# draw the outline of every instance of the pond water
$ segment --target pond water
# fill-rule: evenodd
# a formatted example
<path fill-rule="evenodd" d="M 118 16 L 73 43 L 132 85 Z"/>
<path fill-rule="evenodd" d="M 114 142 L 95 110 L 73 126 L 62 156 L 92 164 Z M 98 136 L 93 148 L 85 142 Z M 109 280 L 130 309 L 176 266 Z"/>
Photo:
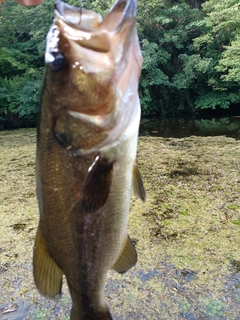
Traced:
<path fill-rule="evenodd" d="M 197 136 L 218 136 L 223 135 L 237 139 L 240 139 L 240 116 L 235 116 L 233 117 L 229 117 L 206 119 L 183 119 L 183 118 L 171 120 L 142 119 L 140 126 L 140 136 L 148 135 L 153 136 L 159 136 L 167 138 L 171 137 L 176 138 L 181 138 L 194 135 Z"/>

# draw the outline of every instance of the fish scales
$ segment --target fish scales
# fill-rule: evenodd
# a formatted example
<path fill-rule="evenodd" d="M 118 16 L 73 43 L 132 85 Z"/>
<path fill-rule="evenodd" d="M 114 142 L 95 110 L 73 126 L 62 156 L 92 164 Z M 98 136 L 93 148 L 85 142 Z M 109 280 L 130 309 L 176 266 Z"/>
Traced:
<path fill-rule="evenodd" d="M 71 320 L 82 319 L 112 319 L 104 298 L 104 288 L 108 269 L 114 269 L 122 274 L 137 262 L 137 253 L 127 233 L 127 226 L 132 188 L 136 196 L 145 202 L 145 193 L 141 177 L 136 164 L 137 137 L 140 118 L 140 106 L 137 92 L 142 60 L 135 26 L 136 0 L 119 0 L 112 7 L 106 17 L 102 19 L 98 14 L 83 9 L 81 22 L 79 26 L 79 9 L 58 1 L 55 5 L 55 19 L 47 38 L 47 45 L 45 57 L 46 65 L 39 112 L 36 165 L 37 169 L 37 193 L 40 213 L 39 224 L 34 247 L 33 268 L 35 283 L 40 293 L 53 299 L 61 294 L 62 278 L 65 274 L 72 301 Z"/>

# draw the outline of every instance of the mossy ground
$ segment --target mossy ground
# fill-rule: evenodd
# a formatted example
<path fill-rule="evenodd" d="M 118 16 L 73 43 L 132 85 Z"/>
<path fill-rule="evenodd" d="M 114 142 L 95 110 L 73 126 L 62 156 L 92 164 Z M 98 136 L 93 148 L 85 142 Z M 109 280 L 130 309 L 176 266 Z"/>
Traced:
<path fill-rule="evenodd" d="M 106 299 L 115 320 L 127 319 L 240 319 L 240 202 L 239 198 L 240 184 L 240 142 L 223 136 L 217 137 L 191 137 L 180 139 L 152 137 L 140 137 L 139 141 L 138 162 L 147 193 L 147 201 L 144 205 L 137 199 L 132 199 L 129 227 L 129 235 L 136 244 L 139 258 L 136 266 L 123 276 L 110 271 L 106 287 Z M 34 128 L 0 132 L 0 178 L 1 182 L 0 215 L 0 319 L 68 319 L 71 303 L 65 283 L 61 301 L 50 301 L 40 297 L 35 288 L 32 277 L 32 251 L 38 220 L 38 211 L 35 190 L 35 146 L 36 136 Z M 11 308 L 16 311 L 8 312 Z"/>

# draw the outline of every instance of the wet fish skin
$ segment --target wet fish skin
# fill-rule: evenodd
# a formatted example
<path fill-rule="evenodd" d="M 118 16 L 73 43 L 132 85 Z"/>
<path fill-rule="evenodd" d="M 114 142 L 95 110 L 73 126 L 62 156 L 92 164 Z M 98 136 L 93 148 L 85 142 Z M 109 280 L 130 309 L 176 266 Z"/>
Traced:
<path fill-rule="evenodd" d="M 140 114 L 139 96 L 137 92 L 142 60 L 135 24 L 136 12 L 136 0 L 119 0 L 114 4 L 109 13 L 103 20 L 98 14 L 83 10 L 82 23 L 78 24 L 77 9 L 59 1 L 55 5 L 55 21 L 48 34 L 45 59 L 46 67 L 40 105 L 38 129 L 36 165 L 37 169 L 37 192 L 40 216 L 38 229 L 34 247 L 33 268 L 35 283 L 40 293 L 51 298 L 58 296 L 61 292 L 63 274 L 66 277 L 72 300 L 71 320 L 87 319 L 106 320 L 112 318 L 104 300 L 104 287 L 108 270 L 113 269 L 123 274 L 137 262 L 137 253 L 127 233 L 129 206 L 132 189 L 137 196 L 145 202 L 145 193 L 141 177 L 135 162 Z"/>

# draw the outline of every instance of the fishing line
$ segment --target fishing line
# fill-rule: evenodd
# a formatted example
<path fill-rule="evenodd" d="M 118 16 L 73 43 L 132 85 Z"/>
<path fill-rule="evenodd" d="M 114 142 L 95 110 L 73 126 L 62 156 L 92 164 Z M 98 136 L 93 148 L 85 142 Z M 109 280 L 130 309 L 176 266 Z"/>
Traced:
<path fill-rule="evenodd" d="M 79 26 L 81 24 L 82 14 L 82 0 L 78 0 L 80 1 L 80 15 Z"/>

